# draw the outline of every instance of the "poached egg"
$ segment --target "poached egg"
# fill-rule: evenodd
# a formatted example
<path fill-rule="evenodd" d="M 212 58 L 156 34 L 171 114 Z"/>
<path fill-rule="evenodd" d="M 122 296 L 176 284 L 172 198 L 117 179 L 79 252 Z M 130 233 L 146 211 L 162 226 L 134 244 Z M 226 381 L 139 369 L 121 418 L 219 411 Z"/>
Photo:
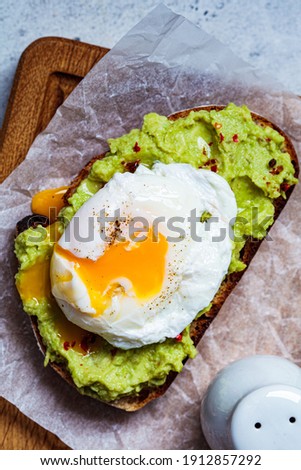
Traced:
<path fill-rule="evenodd" d="M 210 170 L 196 169 L 188 164 L 170 164 L 156 163 L 151 170 L 142 165 L 133 173 L 116 173 L 109 182 L 84 204 L 74 216 L 55 247 L 51 262 L 50 272 L 52 293 L 68 320 L 84 329 L 101 336 L 114 346 L 125 349 L 135 348 L 177 337 L 199 312 L 210 304 L 228 270 L 232 255 L 231 222 L 236 217 L 237 209 L 234 194 L 225 179 Z M 202 217 L 204 213 L 210 218 L 205 223 Z"/>

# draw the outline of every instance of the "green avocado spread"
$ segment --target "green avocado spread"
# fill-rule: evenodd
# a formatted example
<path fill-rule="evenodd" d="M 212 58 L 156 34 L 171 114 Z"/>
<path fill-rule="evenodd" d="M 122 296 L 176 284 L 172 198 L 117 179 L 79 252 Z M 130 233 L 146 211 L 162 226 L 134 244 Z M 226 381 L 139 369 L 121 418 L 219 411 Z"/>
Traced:
<path fill-rule="evenodd" d="M 240 255 L 248 237 L 262 239 L 275 218 L 273 200 L 285 194 L 288 188 L 297 183 L 289 154 L 285 152 L 284 139 L 275 129 L 258 125 L 253 121 L 247 106 L 238 107 L 230 103 L 226 108 L 220 111 L 203 111 L 191 112 L 187 117 L 172 121 L 163 116 L 152 113 L 145 116 L 142 129 L 136 129 L 118 138 L 109 140 L 109 150 L 103 159 L 95 161 L 88 176 L 81 182 L 76 191 L 69 200 L 69 205 L 61 210 L 59 221 L 46 229 L 42 227 L 30 228 L 18 235 L 15 242 L 15 252 L 20 265 L 15 281 L 27 314 L 36 316 L 40 333 L 46 348 L 45 363 L 52 361 L 63 364 L 70 373 L 79 391 L 108 402 L 125 396 L 138 394 L 142 389 L 162 385 L 171 371 L 180 372 L 186 359 L 195 357 L 196 350 L 189 335 L 189 325 L 180 338 L 166 340 L 165 342 L 128 350 L 116 349 L 100 337 L 87 332 L 67 321 L 50 293 L 49 266 L 55 240 L 54 232 L 61 234 L 68 222 L 80 207 L 107 182 L 117 172 L 133 171 L 139 163 L 151 167 L 157 161 L 165 163 L 188 163 L 197 168 L 203 168 L 216 172 L 228 181 L 236 197 L 238 209 L 238 215 L 233 228 L 234 235 L 232 259 L 228 273 L 244 270 L 245 266 Z M 204 221 L 211 216 L 205 214 Z"/>

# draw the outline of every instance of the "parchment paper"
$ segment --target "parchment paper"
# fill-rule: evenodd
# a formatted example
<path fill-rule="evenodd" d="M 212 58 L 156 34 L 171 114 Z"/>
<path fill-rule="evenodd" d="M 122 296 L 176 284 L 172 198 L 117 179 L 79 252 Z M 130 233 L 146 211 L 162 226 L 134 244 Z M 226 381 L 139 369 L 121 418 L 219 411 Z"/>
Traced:
<path fill-rule="evenodd" d="M 13 240 L 16 221 L 29 213 L 31 196 L 39 190 L 68 183 L 91 157 L 106 149 L 106 139 L 120 135 L 141 124 L 143 115 L 152 111 L 168 115 L 181 109 L 207 104 L 245 103 L 254 111 L 272 120 L 291 136 L 297 151 L 301 151 L 301 99 L 283 91 L 274 80 L 235 57 L 229 49 L 181 16 L 160 4 L 136 26 L 99 62 L 59 109 L 46 130 L 35 140 L 24 162 L 9 176 L 0 188 L 1 202 L 1 393 L 24 413 L 42 426 L 59 436 L 70 447 L 80 449 L 201 449 L 207 447 L 200 429 L 199 410 L 202 396 L 209 383 L 218 371 L 231 361 L 250 354 L 259 353 L 278 354 L 301 364 L 301 282 L 300 261 L 301 257 L 300 230 L 301 226 L 300 187 L 296 188 L 289 202 L 270 233 L 273 241 L 264 242 L 249 268 L 199 345 L 197 358 L 188 363 L 164 396 L 134 414 L 128 414 L 82 396 L 61 380 L 50 367 L 45 368 L 26 316 L 23 312 L 14 284 L 13 277 L 16 271 L 16 262 L 13 255 Z"/>

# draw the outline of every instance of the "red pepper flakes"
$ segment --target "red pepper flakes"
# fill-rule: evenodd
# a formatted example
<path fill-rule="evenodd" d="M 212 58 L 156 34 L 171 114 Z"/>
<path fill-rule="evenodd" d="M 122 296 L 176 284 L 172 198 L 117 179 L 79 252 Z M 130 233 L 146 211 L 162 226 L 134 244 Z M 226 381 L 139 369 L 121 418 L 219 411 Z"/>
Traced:
<path fill-rule="evenodd" d="M 276 175 L 280 174 L 283 170 L 284 169 L 282 165 L 280 165 L 276 167 L 271 169 L 270 172 L 272 175 Z"/>
<path fill-rule="evenodd" d="M 202 151 L 203 155 L 206 156 L 207 156 L 207 152 L 205 148 L 205 146 Z"/>
<path fill-rule="evenodd" d="M 89 352 L 92 344 L 96 341 L 96 337 L 93 333 L 86 335 L 82 338 L 80 345 L 84 352 Z"/>
<path fill-rule="evenodd" d="M 280 185 L 280 189 L 285 192 L 290 188 L 290 184 L 285 182 L 284 182 Z"/>
<path fill-rule="evenodd" d="M 267 138 L 269 137 L 265 138 L 266 142 L 270 142 L 271 140 L 271 138 Z"/>
<path fill-rule="evenodd" d="M 137 160 L 135 161 L 127 162 L 123 162 L 124 168 L 125 166 L 126 171 L 133 173 L 134 173 L 139 165 L 140 161 L 141 160 Z"/>
<path fill-rule="evenodd" d="M 232 138 L 233 142 L 237 143 L 238 142 L 239 142 L 238 134 L 234 134 Z"/>
<path fill-rule="evenodd" d="M 213 144 L 213 142 L 209 142 L 208 145 L 210 148 Z"/>
<path fill-rule="evenodd" d="M 222 124 L 220 123 L 216 123 L 218 122 L 214 123 L 214 127 L 217 129 L 218 129 L 222 128 Z"/>
<path fill-rule="evenodd" d="M 224 138 L 224 136 L 221 132 L 220 134 L 220 142 L 223 142 Z"/>
<path fill-rule="evenodd" d="M 177 342 L 181 342 L 183 337 L 182 334 L 178 334 L 175 339 Z"/>
<path fill-rule="evenodd" d="M 217 163 L 217 160 L 215 159 L 210 159 L 201 166 L 200 165 L 200 169 L 202 166 L 206 166 L 213 165 Z"/>
<path fill-rule="evenodd" d="M 210 170 L 214 172 L 217 172 L 218 168 L 217 162 L 218 163 L 216 159 L 211 159 L 209 160 L 199 167 L 200 168 L 210 166 Z"/>
<path fill-rule="evenodd" d="M 140 153 L 141 148 L 138 143 L 139 142 L 136 142 L 133 148 L 134 152 L 138 153 L 139 151 Z"/>
<path fill-rule="evenodd" d="M 272 168 L 277 164 L 275 163 L 277 163 L 275 159 L 274 158 L 270 160 L 269 163 L 269 167 Z"/>
<path fill-rule="evenodd" d="M 82 340 L 80 344 L 80 346 L 83 350 L 84 352 L 88 352 L 89 349 L 87 337 L 85 336 Z"/>
<path fill-rule="evenodd" d="M 75 346 L 76 342 L 74 339 L 71 343 L 69 341 L 65 341 L 63 344 L 64 349 L 67 351 L 71 348 L 73 348 Z"/>

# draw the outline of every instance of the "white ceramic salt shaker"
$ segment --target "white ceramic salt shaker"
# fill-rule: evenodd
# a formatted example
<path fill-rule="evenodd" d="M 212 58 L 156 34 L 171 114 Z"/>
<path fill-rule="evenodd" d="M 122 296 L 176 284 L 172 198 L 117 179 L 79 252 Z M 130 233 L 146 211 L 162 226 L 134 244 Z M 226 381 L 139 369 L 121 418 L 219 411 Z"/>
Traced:
<path fill-rule="evenodd" d="M 201 411 L 201 424 L 204 435 L 210 447 L 215 450 L 222 449 L 251 450 L 292 449 L 301 450 L 301 369 L 296 365 L 281 357 L 265 355 L 254 355 L 234 362 L 219 372 L 214 380 L 209 386 L 202 402 Z"/>

